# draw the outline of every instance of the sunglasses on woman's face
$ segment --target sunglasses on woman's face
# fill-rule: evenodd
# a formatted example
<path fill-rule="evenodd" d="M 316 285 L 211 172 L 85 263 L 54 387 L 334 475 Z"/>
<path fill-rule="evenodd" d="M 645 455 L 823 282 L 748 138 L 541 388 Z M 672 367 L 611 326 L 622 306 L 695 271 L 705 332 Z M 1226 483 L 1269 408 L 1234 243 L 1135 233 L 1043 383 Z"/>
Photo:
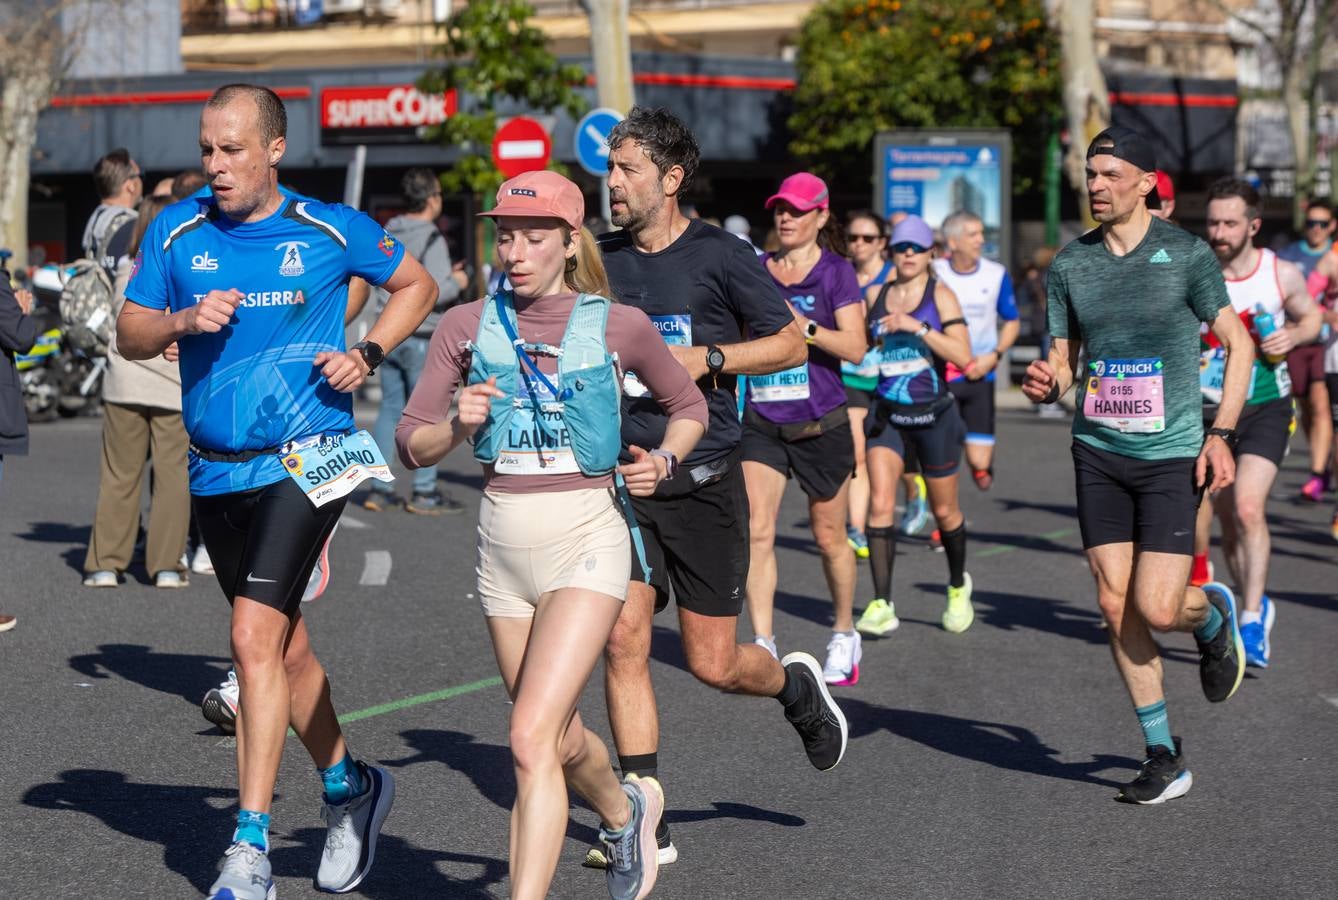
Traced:
<path fill-rule="evenodd" d="M 865 234 L 847 233 L 847 240 L 852 243 L 859 243 L 861 242 L 873 244 L 878 242 L 881 238 L 878 234 Z"/>
<path fill-rule="evenodd" d="M 892 245 L 891 249 L 894 254 L 904 254 L 908 253 L 917 254 L 928 252 L 929 248 L 925 247 L 913 242 L 905 241 Z"/>

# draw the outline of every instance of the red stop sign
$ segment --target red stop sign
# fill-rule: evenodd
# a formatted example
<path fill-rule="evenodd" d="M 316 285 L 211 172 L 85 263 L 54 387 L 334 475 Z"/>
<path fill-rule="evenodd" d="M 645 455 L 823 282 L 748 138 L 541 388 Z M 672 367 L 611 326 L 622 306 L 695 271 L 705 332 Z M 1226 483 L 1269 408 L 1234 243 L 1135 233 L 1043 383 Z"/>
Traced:
<path fill-rule="evenodd" d="M 497 168 L 509 179 L 525 172 L 546 169 L 551 153 L 551 138 L 540 123 L 527 117 L 514 117 L 497 130 L 492 145 L 492 159 Z"/>

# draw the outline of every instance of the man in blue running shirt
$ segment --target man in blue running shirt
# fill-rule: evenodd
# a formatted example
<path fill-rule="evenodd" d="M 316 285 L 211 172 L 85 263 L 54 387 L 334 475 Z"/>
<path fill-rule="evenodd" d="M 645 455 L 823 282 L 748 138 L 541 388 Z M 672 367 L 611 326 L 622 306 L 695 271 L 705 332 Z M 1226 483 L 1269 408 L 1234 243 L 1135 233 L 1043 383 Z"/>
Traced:
<path fill-rule="evenodd" d="M 330 829 L 316 878 L 317 888 L 332 892 L 351 891 L 371 869 L 378 832 L 394 798 L 391 775 L 349 756 L 332 703 L 328 681 L 311 648 L 299 603 L 308 578 L 353 486 L 367 477 L 389 476 L 370 436 L 354 430 L 351 395 L 389 351 L 411 334 L 431 309 L 438 290 L 428 273 L 370 218 L 351 208 L 301 197 L 279 188 L 277 166 L 285 152 L 286 114 L 280 98 L 265 87 L 237 84 L 219 88 L 203 108 L 199 136 L 203 169 L 211 190 L 169 207 L 156 219 L 141 245 L 118 324 L 117 346 L 128 359 L 151 358 L 175 346 L 182 374 L 183 416 L 191 441 L 190 478 L 195 513 L 220 585 L 232 606 L 231 649 L 241 690 L 236 739 L 241 801 L 237 827 L 209 896 L 221 900 L 265 900 L 274 891 L 267 851 L 270 807 L 287 729 L 296 731 L 320 772 L 324 789 L 322 817 Z M 343 324 L 349 278 L 354 275 L 388 290 L 391 298 L 364 342 L 345 350 Z"/>

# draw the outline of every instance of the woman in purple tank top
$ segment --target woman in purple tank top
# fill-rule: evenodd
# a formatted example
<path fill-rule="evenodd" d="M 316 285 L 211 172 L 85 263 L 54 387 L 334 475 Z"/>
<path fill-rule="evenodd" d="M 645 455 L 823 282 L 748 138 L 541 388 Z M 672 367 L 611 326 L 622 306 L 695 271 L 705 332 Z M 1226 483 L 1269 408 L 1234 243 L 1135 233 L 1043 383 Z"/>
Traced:
<path fill-rule="evenodd" d="M 872 303 L 869 313 L 870 340 L 876 349 L 880 375 L 874 403 L 866 420 L 867 463 L 872 493 L 867 534 L 875 598 L 868 605 L 855 626 L 862 634 L 883 635 L 899 626 L 890 593 L 895 544 L 894 513 L 896 486 L 911 459 L 919 462 L 949 567 L 947 605 L 941 620 L 946 631 L 965 631 L 974 619 L 971 578 L 965 571 L 966 534 L 958 499 L 958 470 L 966 430 L 944 378 L 947 361 L 961 366 L 971 358 L 968 329 L 953 291 L 934 278 L 930 267 L 933 230 L 918 216 L 908 216 L 894 230 L 891 242 L 896 279 L 867 293 Z"/>

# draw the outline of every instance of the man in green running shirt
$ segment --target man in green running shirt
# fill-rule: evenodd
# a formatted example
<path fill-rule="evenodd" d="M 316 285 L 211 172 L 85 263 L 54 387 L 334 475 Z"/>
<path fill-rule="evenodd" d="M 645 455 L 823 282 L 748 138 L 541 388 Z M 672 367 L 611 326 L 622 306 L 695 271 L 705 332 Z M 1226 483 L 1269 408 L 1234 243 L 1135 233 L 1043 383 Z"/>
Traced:
<path fill-rule="evenodd" d="M 1137 803 L 1160 803 L 1187 793 L 1193 781 L 1178 739 L 1172 737 L 1168 722 L 1159 653 L 1151 632 L 1193 631 L 1199 649 L 1201 685 L 1209 701 L 1220 702 L 1234 694 L 1244 673 L 1244 657 L 1232 593 L 1218 583 L 1188 588 L 1196 510 L 1202 490 L 1221 491 L 1233 482 L 1235 469 L 1231 449 L 1250 378 L 1254 345 L 1232 306 L 1215 255 L 1202 240 L 1150 214 L 1158 205 L 1155 152 L 1143 137 L 1129 128 L 1112 127 L 1099 134 L 1088 147 L 1086 175 L 1092 215 L 1100 226 L 1065 246 L 1049 270 L 1047 316 L 1052 343 L 1048 358 L 1030 364 L 1022 389 L 1034 403 L 1053 402 L 1077 382 L 1080 386 L 1073 429 L 1078 514 L 1087 558 L 1095 580 L 1115 662 L 1133 701 L 1147 747 L 1147 758 L 1135 780 L 1121 789 L 1116 799 Z M 1199 323 L 1207 323 L 1227 354 L 1219 412 L 1205 440 L 1199 386 Z M 1078 378 L 1079 353 L 1085 349 L 1087 370 Z"/>

